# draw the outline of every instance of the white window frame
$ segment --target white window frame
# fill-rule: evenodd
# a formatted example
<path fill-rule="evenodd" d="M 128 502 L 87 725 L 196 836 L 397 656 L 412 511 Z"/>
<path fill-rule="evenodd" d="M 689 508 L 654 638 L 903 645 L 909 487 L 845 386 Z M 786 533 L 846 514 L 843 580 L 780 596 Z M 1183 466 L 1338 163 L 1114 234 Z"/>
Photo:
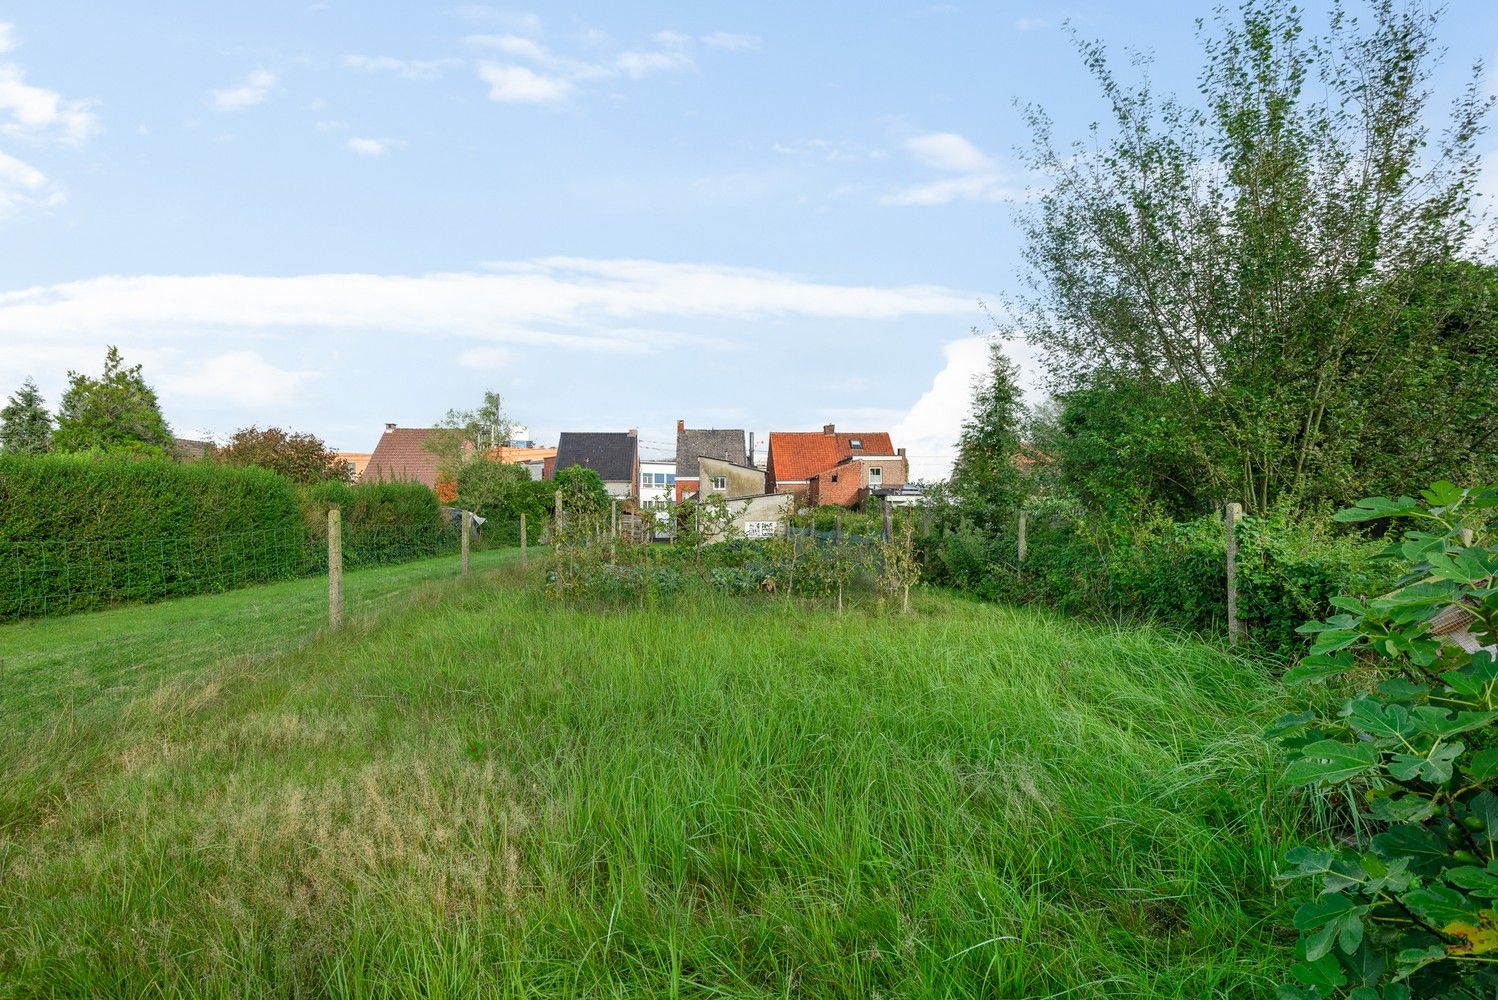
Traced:
<path fill-rule="evenodd" d="M 711 489 L 718 491 L 726 491 L 726 476 L 712 476 L 710 480 Z"/>
<path fill-rule="evenodd" d="M 868 479 L 870 487 L 878 486 L 882 486 L 882 466 L 871 466 L 868 470 Z"/>

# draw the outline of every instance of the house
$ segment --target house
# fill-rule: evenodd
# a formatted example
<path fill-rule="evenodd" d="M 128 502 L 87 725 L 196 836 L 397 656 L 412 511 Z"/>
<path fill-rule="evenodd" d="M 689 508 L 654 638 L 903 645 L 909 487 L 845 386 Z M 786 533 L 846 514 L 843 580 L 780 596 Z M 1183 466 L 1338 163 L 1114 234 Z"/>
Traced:
<path fill-rule="evenodd" d="M 438 456 L 427 447 L 428 438 L 441 429 L 435 428 L 400 428 L 394 422 L 385 424 L 385 430 L 370 457 L 361 477 L 361 482 L 382 482 L 397 481 L 420 482 L 433 489 L 442 503 L 451 503 L 456 497 L 456 484 L 444 476 L 439 483 Z"/>
<path fill-rule="evenodd" d="M 557 448 L 536 447 L 533 442 L 519 445 L 513 443 L 508 446 L 501 446 L 490 450 L 485 457 L 496 462 L 518 464 L 524 466 L 533 480 L 551 479 L 557 453 Z"/>
<path fill-rule="evenodd" d="M 782 532 L 784 524 L 794 512 L 795 497 L 787 494 L 762 494 L 755 496 L 739 497 L 727 501 L 727 509 L 731 519 L 731 528 L 726 531 L 706 532 L 702 541 L 710 543 L 726 540 L 727 534 L 750 539 L 764 539 L 776 537 Z"/>
<path fill-rule="evenodd" d="M 752 466 L 745 444 L 745 431 L 741 429 L 694 429 L 686 427 L 684 420 L 678 420 L 676 448 L 676 480 L 675 499 L 679 502 L 687 495 L 700 489 L 698 460 L 705 456 L 745 466 Z"/>
<path fill-rule="evenodd" d="M 770 433 L 766 472 L 766 491 L 772 493 L 792 493 L 809 506 L 828 505 L 853 507 L 874 493 L 905 486 L 908 474 L 904 449 L 895 450 L 888 432 L 860 433 L 838 433 L 834 424 L 826 424 L 820 432 L 774 432 Z"/>
<path fill-rule="evenodd" d="M 642 509 L 667 509 L 675 498 L 676 471 L 677 467 L 674 459 L 654 458 L 640 460 L 639 492 L 638 496 Z"/>
<path fill-rule="evenodd" d="M 621 498 L 637 496 L 640 471 L 638 447 L 638 432 L 632 428 L 629 432 L 562 432 L 559 439 L 553 474 L 574 466 L 588 467 L 599 473 L 610 496 Z"/>
<path fill-rule="evenodd" d="M 699 460 L 699 485 L 697 495 L 704 498 L 717 494 L 732 499 L 762 495 L 766 493 L 766 475 L 765 470 L 703 455 Z"/>
<path fill-rule="evenodd" d="M 359 482 L 372 457 L 372 453 L 339 451 L 335 453 L 337 458 L 348 462 L 353 470 L 353 482 Z"/>

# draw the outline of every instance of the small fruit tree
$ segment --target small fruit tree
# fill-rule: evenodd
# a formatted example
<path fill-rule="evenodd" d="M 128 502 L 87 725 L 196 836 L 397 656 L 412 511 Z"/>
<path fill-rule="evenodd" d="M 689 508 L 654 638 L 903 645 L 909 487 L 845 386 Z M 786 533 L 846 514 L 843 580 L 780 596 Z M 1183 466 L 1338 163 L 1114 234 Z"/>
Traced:
<path fill-rule="evenodd" d="M 1280 720 L 1270 733 L 1288 752 L 1287 785 L 1344 789 L 1357 814 L 1336 844 L 1290 850 L 1285 877 L 1314 879 L 1318 894 L 1295 913 L 1299 959 L 1284 998 L 1350 997 L 1354 1000 L 1498 996 L 1498 660 L 1492 651 L 1498 629 L 1498 486 L 1465 490 L 1441 481 L 1415 499 L 1367 499 L 1335 516 L 1345 522 L 1397 519 L 1410 527 L 1386 553 L 1411 565 L 1393 593 L 1368 601 L 1341 596 L 1332 602 L 1342 613 L 1300 629 L 1317 637 L 1311 654 L 1286 677 L 1293 682 L 1322 683 L 1334 678 L 1361 690 L 1332 717 L 1312 709 Z M 1441 641 L 1439 623 L 1455 624 L 1466 632 L 1466 643 Z"/>

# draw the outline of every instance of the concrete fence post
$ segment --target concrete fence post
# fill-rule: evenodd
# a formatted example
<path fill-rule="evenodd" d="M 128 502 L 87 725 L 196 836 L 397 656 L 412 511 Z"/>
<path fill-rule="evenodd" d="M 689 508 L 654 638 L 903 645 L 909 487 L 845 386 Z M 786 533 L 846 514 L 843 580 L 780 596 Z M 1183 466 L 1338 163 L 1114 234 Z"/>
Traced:
<path fill-rule="evenodd" d="M 1242 514 L 1242 506 L 1238 503 L 1227 503 L 1225 507 L 1227 619 L 1230 646 L 1237 646 L 1243 630 L 1238 613 L 1237 563 L 1237 549 L 1236 526 Z"/>
<path fill-rule="evenodd" d="M 528 544 L 526 515 L 523 511 L 520 515 L 520 543 L 521 561 L 522 565 L 528 564 Z"/>
<path fill-rule="evenodd" d="M 344 620 L 341 509 L 335 505 L 328 510 L 327 533 L 328 555 L 328 609 L 330 629 L 336 631 L 342 628 Z"/>
<path fill-rule="evenodd" d="M 1027 513 L 1021 510 L 1018 516 L 1017 545 L 1017 560 L 1022 565 L 1027 559 Z"/>
<path fill-rule="evenodd" d="M 473 516 L 471 511 L 463 510 L 461 516 L 461 528 L 462 534 L 460 546 L 460 560 L 461 568 L 460 575 L 465 577 L 469 574 L 470 562 L 470 535 L 472 530 Z"/>

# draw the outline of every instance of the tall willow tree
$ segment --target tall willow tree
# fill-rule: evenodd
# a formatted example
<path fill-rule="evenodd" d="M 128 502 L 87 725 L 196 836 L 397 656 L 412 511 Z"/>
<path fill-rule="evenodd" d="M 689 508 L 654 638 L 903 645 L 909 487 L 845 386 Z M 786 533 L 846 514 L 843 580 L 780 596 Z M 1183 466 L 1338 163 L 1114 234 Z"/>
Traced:
<path fill-rule="evenodd" d="M 1434 109 L 1429 84 L 1443 54 L 1434 44 L 1435 17 L 1375 0 L 1360 19 L 1337 2 L 1324 28 L 1312 37 L 1299 10 L 1282 0 L 1248 0 L 1237 13 L 1197 23 L 1206 56 L 1195 101 L 1155 93 L 1149 82 L 1121 83 L 1098 42 L 1077 45 L 1111 112 L 1086 141 L 1058 148 L 1050 120 L 1039 107 L 1026 109 L 1035 142 L 1027 163 L 1042 179 L 1038 196 L 1021 211 L 1029 285 L 1018 303 L 1018 324 L 1049 361 L 1058 396 L 1087 399 L 1094 412 L 1107 412 L 1097 397 L 1117 385 L 1162 401 L 1173 416 L 1156 444 L 1194 472 L 1192 505 L 1237 498 L 1253 506 L 1338 502 L 1494 466 L 1496 412 L 1488 388 L 1498 376 L 1494 269 L 1483 265 L 1491 251 L 1473 195 L 1486 112 L 1479 65 L 1444 116 Z"/>

